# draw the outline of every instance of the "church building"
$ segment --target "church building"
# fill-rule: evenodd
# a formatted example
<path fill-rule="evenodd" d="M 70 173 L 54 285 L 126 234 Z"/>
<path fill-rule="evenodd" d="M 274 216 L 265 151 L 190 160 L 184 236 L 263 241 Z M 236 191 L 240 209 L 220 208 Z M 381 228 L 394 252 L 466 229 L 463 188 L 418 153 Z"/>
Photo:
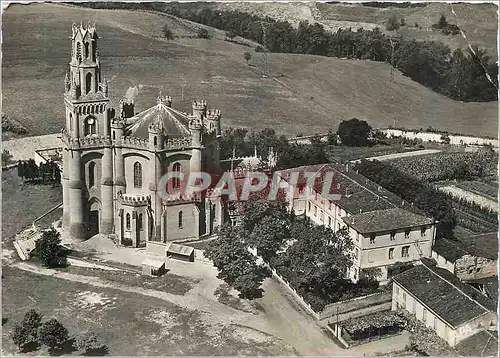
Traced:
<path fill-rule="evenodd" d="M 208 111 L 206 101 L 195 101 L 192 105 L 192 113 L 185 113 L 172 108 L 172 99 L 168 96 L 159 95 L 155 106 L 136 114 L 133 101 L 121 101 L 118 113 L 110 105 L 107 82 L 102 72 L 98 48 L 98 36 L 94 25 L 84 26 L 72 25 L 71 58 L 65 80 L 65 127 L 62 131 L 63 151 L 63 231 L 73 239 L 84 240 L 96 234 L 115 235 L 119 244 L 137 247 L 145 246 L 146 242 L 165 242 L 195 239 L 205 234 L 210 234 L 223 220 L 223 204 L 216 198 L 210 198 L 203 194 L 187 197 L 182 194 L 180 180 L 173 179 L 168 182 L 169 193 L 179 193 L 167 200 L 160 197 L 158 185 L 162 176 L 169 172 L 180 172 L 186 174 L 203 171 L 216 174 L 220 170 L 219 147 L 221 112 L 215 109 Z"/>

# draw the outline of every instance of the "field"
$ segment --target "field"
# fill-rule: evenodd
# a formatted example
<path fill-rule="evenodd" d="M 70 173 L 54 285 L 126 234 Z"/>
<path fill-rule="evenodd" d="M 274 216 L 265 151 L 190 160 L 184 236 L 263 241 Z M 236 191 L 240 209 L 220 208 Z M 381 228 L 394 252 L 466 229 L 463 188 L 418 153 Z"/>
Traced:
<path fill-rule="evenodd" d="M 487 176 L 496 173 L 497 167 L 498 155 L 482 155 L 478 153 L 454 152 L 441 152 L 439 153 L 392 160 L 388 163 L 397 168 L 406 174 L 417 178 L 421 180 L 430 182 L 448 179 L 454 179 L 455 170 L 465 167 L 472 173 L 480 173 L 483 168 L 484 170 L 483 176 Z"/>
<path fill-rule="evenodd" d="M 24 184 L 22 180 L 17 175 L 17 168 L 10 170 L 2 171 L 2 236 L 3 240 L 8 240 L 16 234 L 31 225 L 34 220 L 58 204 L 62 202 L 62 190 L 60 186 L 54 188 L 50 185 L 38 185 Z M 56 211 L 43 220 L 42 225 L 48 225 L 62 216 L 62 211 Z"/>
<path fill-rule="evenodd" d="M 189 310 L 161 299 L 108 288 L 96 288 L 88 284 L 68 281 L 53 277 L 37 275 L 10 267 L 3 267 L 3 277 L 2 317 L 8 319 L 2 330 L 3 355 L 15 354 L 17 350 L 9 338 L 9 333 L 15 322 L 20 320 L 28 309 L 35 308 L 50 318 L 55 317 L 65 325 L 72 335 L 91 329 L 109 346 L 110 353 L 114 355 L 278 355 L 294 354 L 292 350 L 286 348 L 275 338 L 246 327 L 232 325 L 220 326 L 215 319 L 210 324 L 205 321 L 203 311 Z M 75 352 L 64 352 L 70 354 Z"/>
<path fill-rule="evenodd" d="M 251 66 L 246 65 L 243 54 L 249 47 L 223 41 L 221 32 L 214 31 L 215 38 L 208 40 L 191 38 L 197 25 L 161 14 L 115 10 L 93 10 L 53 4 L 12 5 L 5 11 L 3 20 L 3 98 L 4 112 L 26 126 L 32 135 L 36 135 L 59 132 L 63 124 L 64 110 L 62 96 L 64 75 L 69 59 L 69 36 L 72 22 L 96 21 L 100 39 L 100 51 L 105 77 L 109 80 L 112 105 L 116 107 L 129 88 L 136 87 L 138 94 L 136 101 L 136 111 L 145 109 L 154 104 L 159 91 L 173 96 L 173 107 L 188 111 L 192 99 L 206 98 L 210 106 L 221 108 L 223 116 L 223 126 L 243 126 L 251 128 L 273 127 L 277 132 L 289 135 L 323 133 L 330 128 L 336 129 L 340 121 L 354 117 L 368 120 L 373 127 L 393 125 L 416 128 L 432 126 L 440 129 L 479 135 L 490 135 L 496 133 L 497 103 L 460 103 L 441 96 L 396 72 L 394 82 L 389 82 L 390 65 L 381 63 L 289 54 L 268 54 L 270 74 L 284 76 L 276 78 L 261 78 L 259 70 L 262 66 L 262 56 L 252 51 Z M 172 42 L 161 38 L 161 28 L 167 23 L 178 37 Z"/>

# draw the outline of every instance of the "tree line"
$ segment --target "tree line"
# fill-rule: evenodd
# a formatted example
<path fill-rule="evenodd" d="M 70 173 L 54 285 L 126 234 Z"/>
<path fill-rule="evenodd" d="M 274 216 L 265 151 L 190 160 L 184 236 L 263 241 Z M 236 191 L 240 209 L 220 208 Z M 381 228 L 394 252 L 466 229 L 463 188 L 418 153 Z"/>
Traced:
<path fill-rule="evenodd" d="M 117 8 L 151 10 L 163 12 L 192 21 L 227 31 L 232 36 L 240 36 L 258 42 L 270 52 L 306 54 L 387 62 L 415 81 L 453 99 L 463 101 L 493 101 L 497 99 L 498 76 L 498 68 L 494 61 L 487 55 L 486 51 L 475 46 L 465 51 L 458 49 L 452 52 L 449 46 L 440 42 L 411 40 L 398 35 L 392 40 L 394 44 L 394 54 L 391 44 L 391 39 L 377 28 L 370 30 L 360 29 L 356 32 L 350 29 L 339 29 L 335 32 L 328 32 L 321 24 L 302 21 L 296 29 L 288 21 L 278 21 L 268 17 L 262 17 L 238 11 L 222 11 L 216 9 L 209 3 L 124 3 L 86 2 L 77 5 L 95 8 Z M 266 39 L 265 43 L 261 21 L 266 23 Z M 485 74 L 485 69 L 488 74 L 495 85 L 491 85 Z"/>
<path fill-rule="evenodd" d="M 28 159 L 30 160 L 24 161 L 18 160 L 17 172 L 19 177 L 29 182 L 46 184 L 53 183 L 60 183 L 61 177 L 61 173 L 57 163 L 50 160 L 37 166 L 33 158 Z"/>

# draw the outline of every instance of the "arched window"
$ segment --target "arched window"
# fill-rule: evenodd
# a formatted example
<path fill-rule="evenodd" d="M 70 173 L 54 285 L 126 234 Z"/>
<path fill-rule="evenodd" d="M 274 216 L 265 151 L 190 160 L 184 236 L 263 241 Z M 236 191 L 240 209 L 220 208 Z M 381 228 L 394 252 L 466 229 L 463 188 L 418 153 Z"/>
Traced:
<path fill-rule="evenodd" d="M 138 162 L 137 161 L 134 165 L 134 188 L 142 188 L 142 167 L 140 163 Z"/>
<path fill-rule="evenodd" d="M 128 212 L 126 215 L 126 230 L 130 230 L 130 215 Z"/>
<path fill-rule="evenodd" d="M 92 75 L 91 73 L 87 73 L 86 78 L 86 94 L 87 94 L 91 91 L 92 83 Z"/>
<path fill-rule="evenodd" d="M 71 133 L 73 130 L 73 117 L 71 112 L 69 115 L 69 129 Z"/>
<path fill-rule="evenodd" d="M 88 58 L 89 56 L 89 44 L 88 42 L 84 44 L 85 48 L 85 58 Z"/>
<path fill-rule="evenodd" d="M 181 210 L 178 215 L 178 225 L 179 229 L 182 229 L 183 227 L 183 213 Z"/>
<path fill-rule="evenodd" d="M 116 134 L 114 130 L 112 133 L 113 140 L 117 139 L 116 138 Z"/>
<path fill-rule="evenodd" d="M 84 132 L 85 136 L 91 135 L 95 135 L 96 133 L 96 121 L 94 117 L 87 117 L 84 123 Z"/>
<path fill-rule="evenodd" d="M 174 173 L 176 173 L 180 174 L 181 170 L 181 164 L 179 163 L 175 163 L 172 169 Z M 173 188 L 179 188 L 180 186 L 180 177 L 174 177 L 173 180 Z"/>
<path fill-rule="evenodd" d="M 155 135 L 154 140 L 154 144 L 156 147 L 157 143 L 157 138 Z"/>
<path fill-rule="evenodd" d="M 96 166 L 95 162 L 90 162 L 89 167 L 89 188 L 90 188 L 94 187 L 95 183 L 96 175 Z"/>
<path fill-rule="evenodd" d="M 80 61 L 81 63 L 81 43 L 79 42 L 77 42 L 77 48 L 76 55 L 79 63 Z"/>
<path fill-rule="evenodd" d="M 141 214 L 139 214 L 138 219 L 137 226 L 140 231 L 144 230 L 143 229 L 143 215 Z"/>

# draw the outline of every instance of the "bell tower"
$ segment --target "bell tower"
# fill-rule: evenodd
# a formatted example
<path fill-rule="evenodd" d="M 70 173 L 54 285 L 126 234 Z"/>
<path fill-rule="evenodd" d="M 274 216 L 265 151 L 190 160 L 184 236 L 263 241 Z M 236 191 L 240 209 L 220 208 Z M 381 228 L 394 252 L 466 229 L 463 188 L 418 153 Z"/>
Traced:
<path fill-rule="evenodd" d="M 110 125 L 107 116 L 107 110 L 109 105 L 108 90 L 108 84 L 102 75 L 98 47 L 98 37 L 95 25 L 90 23 L 86 26 L 72 24 L 71 47 L 71 60 L 69 64 L 69 70 L 66 74 L 65 81 L 66 129 L 71 138 L 76 139 L 92 136 L 108 136 Z"/>
<path fill-rule="evenodd" d="M 84 193 L 88 191 L 89 183 L 85 183 L 90 174 L 85 172 L 86 164 L 83 155 L 90 150 L 96 150 L 92 147 L 93 143 L 98 143 L 102 149 L 100 192 L 102 206 L 99 219 L 99 232 L 105 234 L 111 233 L 113 226 L 113 175 L 112 170 L 113 162 L 111 144 L 111 123 L 112 111 L 109 107 L 108 88 L 106 80 L 102 77 L 98 46 L 98 37 L 95 25 L 90 23 L 86 26 L 73 24 L 71 38 L 71 58 L 65 78 L 65 86 L 64 99 L 66 116 L 63 137 L 65 144 L 63 164 L 63 229 L 67 228 L 72 238 L 76 240 L 86 239 L 89 220 L 88 205 Z"/>

